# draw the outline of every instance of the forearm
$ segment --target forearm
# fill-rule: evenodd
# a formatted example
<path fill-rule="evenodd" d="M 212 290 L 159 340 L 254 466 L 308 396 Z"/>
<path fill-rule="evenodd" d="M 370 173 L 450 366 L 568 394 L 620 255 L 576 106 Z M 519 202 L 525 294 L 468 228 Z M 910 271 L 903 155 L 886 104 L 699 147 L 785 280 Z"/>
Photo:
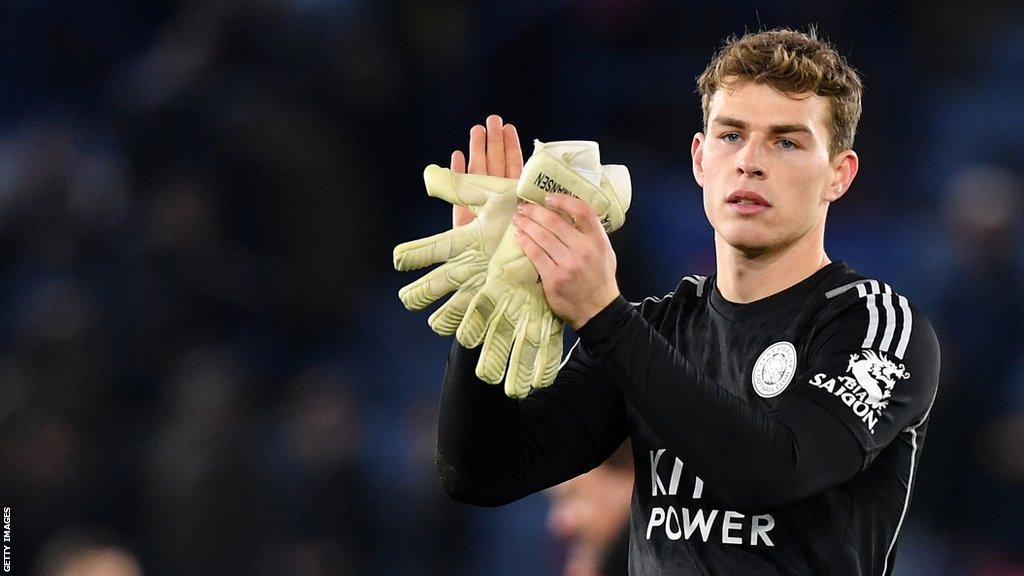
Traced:
<path fill-rule="evenodd" d="M 596 466 L 621 444 L 627 434 L 621 395 L 577 364 L 563 368 L 553 386 L 535 391 L 523 401 L 505 397 L 501 386 L 486 384 L 475 377 L 473 370 L 480 352 L 463 348 L 456 343 L 450 355 L 442 392 L 439 416 L 437 464 L 444 488 L 454 499 L 478 505 L 495 506 L 510 502 L 573 477 Z"/>
<path fill-rule="evenodd" d="M 481 505 L 498 505 L 515 500 L 511 495 L 515 481 L 503 472 L 508 466 L 514 454 L 517 423 L 517 402 L 505 396 L 501 387 L 486 384 L 475 377 L 474 368 L 480 353 L 479 349 L 469 350 L 462 347 L 456 341 L 450 353 L 442 390 L 438 424 L 437 465 L 443 487 L 450 496 L 458 500 Z"/>
<path fill-rule="evenodd" d="M 580 336 L 596 356 L 601 358 L 623 395 L 666 445 L 708 480 L 719 496 L 739 507 L 763 508 L 798 500 L 855 473 L 863 462 L 861 450 L 851 435 L 826 442 L 809 431 L 819 424 L 813 418 L 832 418 L 818 411 L 767 412 L 730 393 L 727 387 L 709 380 L 621 297 L 580 329 Z"/>

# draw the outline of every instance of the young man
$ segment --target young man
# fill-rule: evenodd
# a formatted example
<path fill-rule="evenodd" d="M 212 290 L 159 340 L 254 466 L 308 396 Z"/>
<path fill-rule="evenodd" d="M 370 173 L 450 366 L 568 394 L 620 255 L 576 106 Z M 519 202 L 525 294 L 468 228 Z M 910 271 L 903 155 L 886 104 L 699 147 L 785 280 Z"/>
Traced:
<path fill-rule="evenodd" d="M 921 313 L 884 283 L 863 277 L 825 254 L 823 237 L 828 207 L 848 190 L 858 170 L 858 158 L 851 148 L 862 101 L 859 77 L 832 48 L 811 34 L 776 29 L 732 40 L 715 56 L 697 83 L 703 98 L 704 130 L 692 138 L 692 166 L 715 237 L 717 271 L 709 277 L 685 276 L 672 294 L 630 305 L 617 291 L 615 254 L 594 214 L 585 203 L 564 195 L 548 199 L 548 208 L 524 203 L 515 219 L 520 245 L 539 271 L 550 307 L 580 334 L 553 384 L 518 402 L 473 377 L 478 351 L 453 346 L 445 378 L 439 425 L 438 464 L 442 482 L 452 498 L 482 505 L 501 505 L 597 467 L 629 435 L 633 445 L 636 472 L 631 514 L 630 574 L 773 574 L 890 575 L 897 541 L 908 505 L 938 379 L 939 350 L 933 329 Z M 470 133 L 472 170 L 514 177 L 522 156 L 514 130 L 495 116 Z M 455 153 L 453 169 L 464 167 L 462 153 Z"/>

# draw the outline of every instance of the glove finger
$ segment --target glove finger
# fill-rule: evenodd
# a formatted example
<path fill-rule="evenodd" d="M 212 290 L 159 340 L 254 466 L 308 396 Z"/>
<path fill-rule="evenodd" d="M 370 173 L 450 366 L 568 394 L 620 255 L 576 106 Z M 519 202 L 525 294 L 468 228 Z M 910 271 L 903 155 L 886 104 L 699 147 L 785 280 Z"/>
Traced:
<path fill-rule="evenodd" d="M 468 348 L 476 347 L 482 342 L 489 327 L 490 321 L 507 291 L 502 289 L 505 285 L 490 279 L 472 299 L 456 332 L 456 337 L 461 344 Z"/>
<path fill-rule="evenodd" d="M 560 350 L 553 347 L 554 342 L 551 337 L 551 332 L 553 328 L 551 320 L 553 316 L 549 311 L 541 314 L 537 321 L 538 327 L 539 325 L 537 344 L 538 351 L 533 363 L 533 371 L 530 386 L 534 388 L 540 388 L 551 384 L 551 380 L 545 381 L 544 376 L 549 371 L 550 358 L 560 356 Z"/>
<path fill-rule="evenodd" d="M 424 183 L 429 196 L 442 199 L 454 205 L 473 207 L 483 206 L 487 199 L 495 194 L 509 193 L 515 189 L 517 180 L 493 176 L 453 172 L 435 165 L 430 165 L 424 171 Z"/>
<path fill-rule="evenodd" d="M 449 262 L 438 267 L 426 274 L 416 281 L 400 289 L 399 297 L 408 310 L 421 310 L 450 292 L 459 288 L 470 278 L 478 274 L 485 273 L 487 268 L 487 257 L 478 251 L 468 250 Z"/>
<path fill-rule="evenodd" d="M 549 329 L 549 334 L 545 344 L 543 346 L 545 349 L 545 363 L 543 367 L 538 369 L 538 373 L 539 377 L 533 385 L 534 387 L 541 388 L 548 386 L 554 382 L 562 362 L 563 340 L 563 333 L 564 323 L 554 315 L 549 313 L 547 317 Z"/>
<path fill-rule="evenodd" d="M 541 315 L 531 311 L 520 319 L 516 326 L 513 344 L 509 361 L 505 387 L 507 396 L 519 398 L 525 397 L 529 392 L 537 375 L 543 373 L 544 361 L 542 356 L 545 351 L 541 344 L 545 344 Z"/>
<path fill-rule="evenodd" d="M 490 323 L 483 341 L 480 357 L 475 371 L 478 378 L 493 384 L 499 384 L 504 376 L 514 335 L 515 327 L 504 313 L 508 303 L 507 299 L 501 303 L 497 313 L 494 317 L 494 321 Z"/>
<path fill-rule="evenodd" d="M 393 253 L 393 260 L 395 269 L 401 271 L 415 270 L 435 263 L 447 261 L 469 249 L 478 240 L 473 224 L 463 226 L 424 238 L 403 243 L 395 247 Z"/>
<path fill-rule="evenodd" d="M 472 299 L 486 280 L 486 264 L 483 271 L 468 280 L 456 291 L 454 295 L 437 309 L 428 319 L 428 323 L 435 332 L 442 336 L 450 336 L 455 334 L 467 310 Z"/>

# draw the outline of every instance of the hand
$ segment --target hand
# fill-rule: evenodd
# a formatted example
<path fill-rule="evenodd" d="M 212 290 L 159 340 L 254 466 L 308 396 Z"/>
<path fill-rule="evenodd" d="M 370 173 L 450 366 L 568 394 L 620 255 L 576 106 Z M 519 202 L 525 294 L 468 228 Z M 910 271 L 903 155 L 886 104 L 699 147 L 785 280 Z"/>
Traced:
<path fill-rule="evenodd" d="M 615 277 L 617 260 L 608 237 L 592 207 L 582 200 L 563 194 L 550 194 L 546 199 L 547 207 L 527 202 L 521 202 L 513 222 L 517 230 L 515 236 L 517 243 L 539 272 L 545 296 L 552 311 L 574 329 L 578 329 L 619 296 L 619 291 Z M 568 222 L 562 215 L 570 217 Z"/>
<path fill-rule="evenodd" d="M 515 127 L 510 124 L 503 124 L 501 116 L 491 115 L 486 118 L 486 127 L 478 124 L 472 127 L 470 132 L 469 153 L 469 173 L 519 179 L 524 162 L 519 138 Z M 474 215 L 467 207 L 455 206 L 453 210 L 453 228 L 473 221 Z M 450 169 L 454 172 L 466 172 L 466 159 L 462 151 L 456 150 L 451 154 Z"/>

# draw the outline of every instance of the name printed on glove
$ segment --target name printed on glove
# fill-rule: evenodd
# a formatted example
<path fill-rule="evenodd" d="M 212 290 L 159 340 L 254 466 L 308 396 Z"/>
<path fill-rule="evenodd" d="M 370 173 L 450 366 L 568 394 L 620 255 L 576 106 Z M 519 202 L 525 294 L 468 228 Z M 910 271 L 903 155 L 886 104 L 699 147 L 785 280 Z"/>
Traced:
<path fill-rule="evenodd" d="M 542 172 L 539 172 L 537 177 L 535 180 L 534 185 L 546 192 L 570 195 L 578 198 L 578 196 L 570 190 L 560 184 L 552 178 Z"/>
<path fill-rule="evenodd" d="M 545 192 L 563 194 L 569 195 L 576 198 L 580 198 L 579 196 L 563 186 L 553 179 L 542 172 L 539 172 L 535 180 L 534 185 Z M 612 230 L 609 214 L 599 215 L 600 224 L 609 234 Z"/>

